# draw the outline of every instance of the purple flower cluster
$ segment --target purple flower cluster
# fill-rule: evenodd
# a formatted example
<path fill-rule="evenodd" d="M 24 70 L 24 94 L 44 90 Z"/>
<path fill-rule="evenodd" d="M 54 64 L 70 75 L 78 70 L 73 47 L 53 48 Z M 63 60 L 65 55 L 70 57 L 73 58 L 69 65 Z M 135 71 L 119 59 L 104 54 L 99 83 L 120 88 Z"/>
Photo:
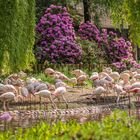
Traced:
<path fill-rule="evenodd" d="M 76 63 L 76 61 L 80 60 L 82 54 L 82 50 L 80 46 L 75 42 L 75 34 L 74 29 L 72 24 L 72 20 L 70 17 L 70 16 L 65 7 L 52 5 L 45 11 L 45 13 L 42 17 L 37 25 L 36 30 L 37 34 L 37 38 L 36 49 L 35 54 L 38 60 L 42 62 L 43 61 L 48 60 L 51 62 L 56 63 L 60 62 L 61 63 Z M 71 59 L 69 58 L 72 57 Z"/>
<path fill-rule="evenodd" d="M 109 41 L 109 45 L 108 49 L 110 57 L 112 58 L 112 62 L 116 62 L 119 61 L 119 62 L 123 59 L 128 59 L 126 58 L 132 59 L 133 57 L 132 52 L 132 48 L 131 43 L 127 42 L 126 42 L 124 38 L 115 38 Z"/>
<path fill-rule="evenodd" d="M 108 52 L 113 64 L 117 69 L 120 69 L 125 70 L 123 69 L 134 67 L 139 68 L 140 66 L 134 59 L 132 50 L 132 46 L 130 42 L 125 40 L 125 39 L 121 37 L 122 38 L 117 38 L 115 33 L 114 34 L 112 31 L 111 36 L 109 32 L 108 39 L 108 47 L 107 45 Z"/>
<path fill-rule="evenodd" d="M 77 44 L 73 41 L 69 40 L 65 37 L 54 41 L 49 47 L 37 47 L 41 49 L 37 51 L 39 52 L 37 53 L 42 54 L 42 57 L 37 59 L 42 59 L 43 57 L 45 62 L 46 59 L 53 63 L 75 63 L 79 61 L 80 61 L 82 55 L 82 51 L 81 47 L 77 46 L 79 45 Z"/>
<path fill-rule="evenodd" d="M 81 38 L 81 39 L 93 41 L 93 40 L 97 42 L 100 42 L 100 38 L 101 40 L 100 35 L 100 31 L 99 30 L 95 25 L 88 21 L 89 22 L 83 23 L 81 24 L 79 28 L 78 33 Z"/>
<path fill-rule="evenodd" d="M 124 69 L 132 67 L 136 67 L 139 68 L 140 66 L 135 60 L 134 61 L 132 50 L 132 46 L 130 42 L 125 40 L 124 38 L 118 38 L 116 33 L 112 32 L 112 31 L 108 33 L 106 29 L 102 29 L 102 31 L 98 31 L 100 30 L 93 24 L 89 22 L 86 22 L 81 24 L 78 32 L 80 37 L 83 39 L 97 42 L 99 47 L 105 48 L 102 50 L 106 50 L 106 55 L 109 55 L 109 58 L 110 60 L 117 69 Z"/>

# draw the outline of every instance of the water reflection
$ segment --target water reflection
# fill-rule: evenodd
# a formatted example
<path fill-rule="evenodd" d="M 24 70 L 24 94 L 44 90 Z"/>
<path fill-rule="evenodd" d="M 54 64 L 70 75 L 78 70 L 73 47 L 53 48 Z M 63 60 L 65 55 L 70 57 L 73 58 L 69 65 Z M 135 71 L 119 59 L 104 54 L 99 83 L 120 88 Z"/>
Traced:
<path fill-rule="evenodd" d="M 75 120 L 80 123 L 83 123 L 87 121 L 98 120 L 100 120 L 107 115 L 108 115 L 115 109 L 120 109 L 131 112 L 131 114 L 138 114 L 140 111 L 137 109 L 136 108 L 129 110 L 129 108 L 128 104 L 118 104 L 102 105 L 94 106 L 91 104 L 81 104 L 73 103 L 68 105 L 71 107 L 69 109 L 65 109 L 65 105 L 61 104 L 61 109 L 56 110 L 52 110 L 51 107 L 47 110 L 41 109 L 43 110 L 37 109 L 39 110 L 15 110 L 7 112 L 5 113 L 9 113 L 12 117 L 10 121 L 5 120 L 1 120 L 0 123 L 0 129 L 1 131 L 5 131 L 9 129 L 14 129 L 14 130 L 20 127 L 23 128 L 25 128 L 33 126 L 37 124 L 42 121 L 46 121 L 45 122 L 50 124 L 51 125 L 54 123 L 59 122 L 57 121 L 67 122 L 71 120 Z M 0 116 L 2 116 L 4 113 L 5 112 L 0 112 Z"/>

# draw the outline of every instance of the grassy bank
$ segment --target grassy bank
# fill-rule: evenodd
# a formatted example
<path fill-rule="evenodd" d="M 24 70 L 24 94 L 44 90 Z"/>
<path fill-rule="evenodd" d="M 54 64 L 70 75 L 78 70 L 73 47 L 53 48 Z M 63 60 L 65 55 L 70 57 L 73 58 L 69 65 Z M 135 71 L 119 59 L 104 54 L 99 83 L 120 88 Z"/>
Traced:
<path fill-rule="evenodd" d="M 93 122 L 87 122 L 83 124 L 81 124 L 74 122 L 65 123 L 59 122 L 58 123 L 51 126 L 43 122 L 34 127 L 26 129 L 27 130 L 19 129 L 15 132 L 11 131 L 7 132 L 1 132 L 0 135 L 0 140 L 72 140 L 121 140 L 139 140 L 140 138 L 140 122 L 136 118 L 130 117 L 125 113 L 119 111 L 115 111 L 113 114 L 105 118 L 100 122 L 97 121 Z"/>

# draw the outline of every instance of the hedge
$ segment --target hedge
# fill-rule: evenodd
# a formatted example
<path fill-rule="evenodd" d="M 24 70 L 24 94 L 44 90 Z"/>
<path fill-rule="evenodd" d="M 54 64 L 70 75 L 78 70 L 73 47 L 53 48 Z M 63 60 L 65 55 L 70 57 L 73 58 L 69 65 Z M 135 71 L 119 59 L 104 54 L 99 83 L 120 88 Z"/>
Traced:
<path fill-rule="evenodd" d="M 35 17 L 35 1 L 33 0 L 1 0 L 0 3 L 0 72 L 6 74 L 12 72 L 16 72 L 22 70 L 29 69 L 31 65 L 30 64 L 35 61 L 34 60 L 34 56 L 32 50 L 33 50 L 34 38 Z"/>

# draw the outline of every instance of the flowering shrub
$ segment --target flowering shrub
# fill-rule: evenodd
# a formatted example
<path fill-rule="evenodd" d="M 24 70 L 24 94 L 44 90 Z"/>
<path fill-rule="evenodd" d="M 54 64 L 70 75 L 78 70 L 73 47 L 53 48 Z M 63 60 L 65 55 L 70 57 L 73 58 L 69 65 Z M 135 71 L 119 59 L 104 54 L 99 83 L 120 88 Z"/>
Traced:
<path fill-rule="evenodd" d="M 87 23 L 82 23 L 79 28 L 78 32 L 80 37 L 85 40 L 88 40 L 93 41 L 93 40 L 97 42 L 100 42 L 100 38 L 101 40 L 100 36 L 100 32 L 98 28 L 93 24 L 90 22 L 85 22 Z"/>
<path fill-rule="evenodd" d="M 99 31 L 99 30 L 96 26 L 89 22 L 85 23 L 83 23 L 81 24 L 78 32 L 80 37 L 83 39 L 97 42 L 99 47 L 101 47 L 103 51 L 105 51 L 107 57 L 106 58 L 108 57 L 108 62 L 111 62 L 117 69 L 121 69 L 122 70 L 127 68 L 134 67 L 140 68 L 140 65 L 134 60 L 132 52 L 132 46 L 130 42 L 125 40 L 124 38 L 118 38 L 116 33 L 112 32 L 107 33 L 107 31 L 106 29 L 102 29 L 102 31 Z"/>
<path fill-rule="evenodd" d="M 57 63 L 75 63 L 79 60 L 80 60 L 82 53 L 81 47 L 76 44 L 75 37 L 75 33 L 72 24 L 72 19 L 71 19 L 69 14 L 66 9 L 60 6 L 56 6 L 52 5 L 45 11 L 45 13 L 38 24 L 36 28 L 37 34 L 37 38 L 36 49 L 35 54 L 37 58 L 40 62 L 44 62 L 45 60 L 49 60 L 50 62 Z"/>
<path fill-rule="evenodd" d="M 115 33 L 111 32 L 109 32 L 107 39 L 103 39 L 102 37 L 103 42 L 106 42 L 107 47 L 109 55 L 111 59 L 114 66 L 118 69 L 125 70 L 123 69 L 134 67 L 139 68 L 140 66 L 134 59 L 132 52 L 132 46 L 130 42 L 125 40 L 125 39 L 121 37 L 119 38 L 117 38 Z"/>

